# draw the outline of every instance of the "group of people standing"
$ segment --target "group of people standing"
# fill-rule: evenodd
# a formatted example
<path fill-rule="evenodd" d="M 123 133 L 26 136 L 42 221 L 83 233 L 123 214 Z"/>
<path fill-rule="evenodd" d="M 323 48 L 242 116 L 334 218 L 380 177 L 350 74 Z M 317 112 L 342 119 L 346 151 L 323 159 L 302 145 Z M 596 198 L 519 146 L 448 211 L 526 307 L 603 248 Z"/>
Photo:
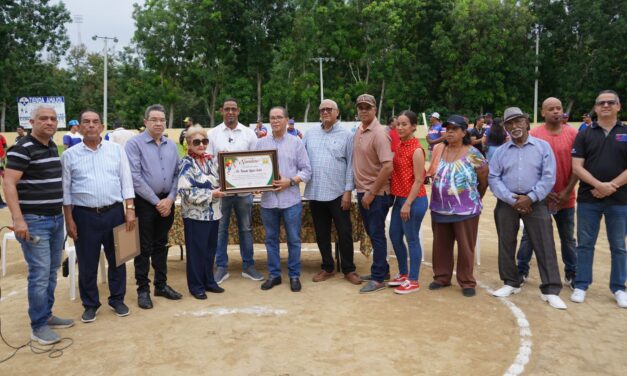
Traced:
<path fill-rule="evenodd" d="M 454 245 L 458 245 L 456 278 L 464 297 L 476 295 L 473 262 L 482 202 L 488 186 L 498 199 L 494 214 L 499 241 L 499 274 L 505 285 L 492 293 L 499 298 L 518 293 L 528 276 L 528 261 L 535 250 L 541 281 L 541 298 L 557 309 L 567 308 L 559 296 L 562 287 L 553 237 L 551 214 L 558 225 L 567 282 L 574 288 L 570 300 L 581 303 L 592 280 L 592 257 L 601 219 L 605 215 L 612 260 L 610 287 L 620 307 L 627 307 L 625 237 L 627 225 L 627 129 L 616 117 L 621 108 L 617 93 L 605 90 L 596 98 L 595 109 L 599 119 L 579 134 L 560 122 L 563 111 L 557 98 L 546 99 L 541 110 L 546 123 L 531 131 L 528 116 L 515 106 L 506 109 L 502 120 L 509 139 L 493 152 L 489 162 L 476 147 L 477 133 L 469 131 L 467 118 L 452 114 L 438 129 L 439 156 L 431 161 L 432 188 L 430 201 L 424 185 L 426 153 L 415 136 L 418 120 L 416 114 L 407 110 L 398 115 L 394 131 L 399 140 L 392 152 L 390 133 L 377 121 L 375 97 L 365 93 L 355 100 L 360 124 L 354 133 L 341 126 L 339 106 L 328 98 L 319 104 L 321 124 L 300 137 L 289 132 L 287 109 L 277 106 L 268 112 L 272 134 L 258 139 L 254 130 L 239 123 L 240 106 L 234 98 L 225 99 L 220 110 L 225 121 L 210 132 L 198 125 L 187 126 L 184 137 L 188 150 L 180 161 L 175 144 L 164 135 L 167 114 L 161 105 L 147 107 L 144 118 L 145 131 L 129 139 L 124 148 L 100 138 L 104 127 L 97 112 L 85 109 L 78 119 L 83 143 L 66 151 L 60 160 L 53 139 L 57 121 L 54 109 L 42 105 L 31 115 L 32 132 L 9 150 L 4 191 L 29 270 L 29 310 L 33 339 L 45 345 L 60 340 L 52 329 L 73 326 L 73 321 L 52 315 L 56 274 L 62 256 L 64 227 L 77 246 L 80 296 L 85 310 L 80 320 L 92 323 L 101 305 L 95 280 L 100 252 L 103 248 L 109 264 L 109 307 L 120 317 L 131 312 L 124 302 L 126 287 L 126 265 L 115 266 L 112 228 L 125 223 L 128 231 L 139 225 L 141 252 L 134 262 L 139 308 L 153 308 L 149 275 L 150 264 L 154 270 L 154 295 L 176 300 L 183 296 L 167 284 L 167 233 L 173 222 L 175 197 L 180 196 L 187 256 L 187 285 L 192 297 L 207 300 L 206 292 L 222 293 L 222 285 L 229 277 L 227 248 L 231 213 L 236 213 L 243 277 L 259 282 L 265 279 L 255 266 L 253 255 L 251 193 L 225 195 L 220 189 L 217 156 L 222 151 L 277 150 L 279 170 L 271 191 L 262 192 L 260 204 L 265 236 L 268 276 L 259 287 L 267 291 L 282 283 L 279 234 L 282 221 L 287 236 L 289 285 L 292 292 L 301 291 L 301 182 L 310 208 L 322 263 L 312 282 L 322 282 L 336 275 L 331 246 L 331 228 L 336 227 L 341 270 L 347 282 L 362 286 L 359 293 L 372 293 L 391 285 L 398 295 L 418 291 L 422 250 L 419 236 L 422 219 L 430 208 L 433 233 L 433 278 L 428 289 L 438 290 L 451 285 L 454 266 Z M 353 190 L 373 251 L 370 275 L 358 276 L 354 263 L 351 212 Z M 398 274 L 391 278 L 384 222 L 392 207 L 389 235 L 398 261 Z M 580 179 L 577 207 L 577 244 L 574 240 L 574 187 Z M 521 219 L 525 226 L 516 266 L 516 238 Z M 437 112 L 430 119 L 440 121 Z"/>

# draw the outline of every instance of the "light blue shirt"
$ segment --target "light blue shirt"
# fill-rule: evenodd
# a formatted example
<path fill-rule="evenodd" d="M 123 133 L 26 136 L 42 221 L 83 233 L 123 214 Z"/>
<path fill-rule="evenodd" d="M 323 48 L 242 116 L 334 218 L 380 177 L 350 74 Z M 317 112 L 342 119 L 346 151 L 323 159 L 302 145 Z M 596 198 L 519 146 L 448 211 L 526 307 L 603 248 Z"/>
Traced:
<path fill-rule="evenodd" d="M 298 137 L 287 134 L 277 140 L 272 136 L 268 136 L 261 139 L 257 142 L 256 149 L 261 150 L 277 149 L 277 155 L 279 167 L 279 172 L 282 178 L 290 179 L 299 176 L 302 182 L 308 182 L 311 177 L 311 168 L 308 156 L 302 141 Z M 262 208 L 270 209 L 275 208 L 283 209 L 291 207 L 301 202 L 301 197 L 299 185 L 296 185 L 279 192 L 268 191 L 263 192 L 260 204 Z"/>
<path fill-rule="evenodd" d="M 126 154 L 119 145 L 109 141 L 101 141 L 96 150 L 92 150 L 83 143 L 78 144 L 64 152 L 62 156 L 63 204 L 90 207 L 99 207 L 111 205 L 134 197 L 133 183 L 130 169 Z"/>
<path fill-rule="evenodd" d="M 331 201 L 337 198 L 347 191 L 351 192 L 354 188 L 352 165 L 352 144 L 353 134 L 348 130 L 342 127 L 338 120 L 327 133 L 321 125 L 310 129 L 305 135 L 303 140 L 310 162 L 312 170 L 311 180 L 306 185 L 304 193 L 306 199 L 320 201 Z"/>
<path fill-rule="evenodd" d="M 497 149 L 489 163 L 489 186 L 494 195 L 499 199 L 513 206 L 516 201 L 512 196 L 516 194 L 525 194 L 530 197 L 533 202 L 544 200 L 552 190 L 556 179 L 556 160 L 549 144 L 544 141 L 530 135 L 521 148 L 512 141 L 507 142 Z"/>

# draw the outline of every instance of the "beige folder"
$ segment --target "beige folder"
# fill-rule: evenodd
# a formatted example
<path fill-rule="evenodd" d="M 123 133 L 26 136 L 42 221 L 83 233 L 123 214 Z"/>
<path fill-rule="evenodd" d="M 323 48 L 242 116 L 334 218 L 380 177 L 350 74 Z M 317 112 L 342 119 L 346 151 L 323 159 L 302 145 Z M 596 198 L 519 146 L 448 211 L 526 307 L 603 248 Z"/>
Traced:
<path fill-rule="evenodd" d="M 137 219 L 133 231 L 126 231 L 126 222 L 113 228 L 116 261 L 116 266 L 118 267 L 123 264 L 132 259 L 140 254 L 140 246 L 138 220 Z"/>

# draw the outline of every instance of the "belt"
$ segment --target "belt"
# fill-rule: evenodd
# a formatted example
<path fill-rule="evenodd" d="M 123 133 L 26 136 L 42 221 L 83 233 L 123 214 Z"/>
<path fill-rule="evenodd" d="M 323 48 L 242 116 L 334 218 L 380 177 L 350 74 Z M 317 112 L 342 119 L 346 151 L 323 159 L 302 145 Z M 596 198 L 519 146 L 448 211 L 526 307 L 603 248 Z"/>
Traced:
<path fill-rule="evenodd" d="M 167 193 L 160 193 L 156 194 L 159 199 L 164 199 L 168 197 L 169 196 L 169 192 L 165 192 Z"/>
<path fill-rule="evenodd" d="M 93 212 L 100 214 L 100 213 L 104 213 L 114 208 L 119 205 L 121 205 L 121 203 L 117 202 L 111 205 L 99 207 L 93 207 L 77 206 L 77 208 Z"/>

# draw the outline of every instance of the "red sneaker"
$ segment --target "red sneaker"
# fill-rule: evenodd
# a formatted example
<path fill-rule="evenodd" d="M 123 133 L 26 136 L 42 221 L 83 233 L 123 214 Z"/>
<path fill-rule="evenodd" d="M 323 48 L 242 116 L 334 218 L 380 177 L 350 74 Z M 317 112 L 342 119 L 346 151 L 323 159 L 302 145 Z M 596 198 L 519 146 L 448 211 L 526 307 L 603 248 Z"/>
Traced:
<path fill-rule="evenodd" d="M 394 289 L 394 292 L 398 294 L 407 294 L 418 291 L 420 287 L 419 283 L 418 281 L 406 280 L 403 284 L 398 287 Z"/>
<path fill-rule="evenodd" d="M 388 282 L 388 286 L 401 286 L 407 279 L 407 274 L 398 274 L 396 277 Z"/>

